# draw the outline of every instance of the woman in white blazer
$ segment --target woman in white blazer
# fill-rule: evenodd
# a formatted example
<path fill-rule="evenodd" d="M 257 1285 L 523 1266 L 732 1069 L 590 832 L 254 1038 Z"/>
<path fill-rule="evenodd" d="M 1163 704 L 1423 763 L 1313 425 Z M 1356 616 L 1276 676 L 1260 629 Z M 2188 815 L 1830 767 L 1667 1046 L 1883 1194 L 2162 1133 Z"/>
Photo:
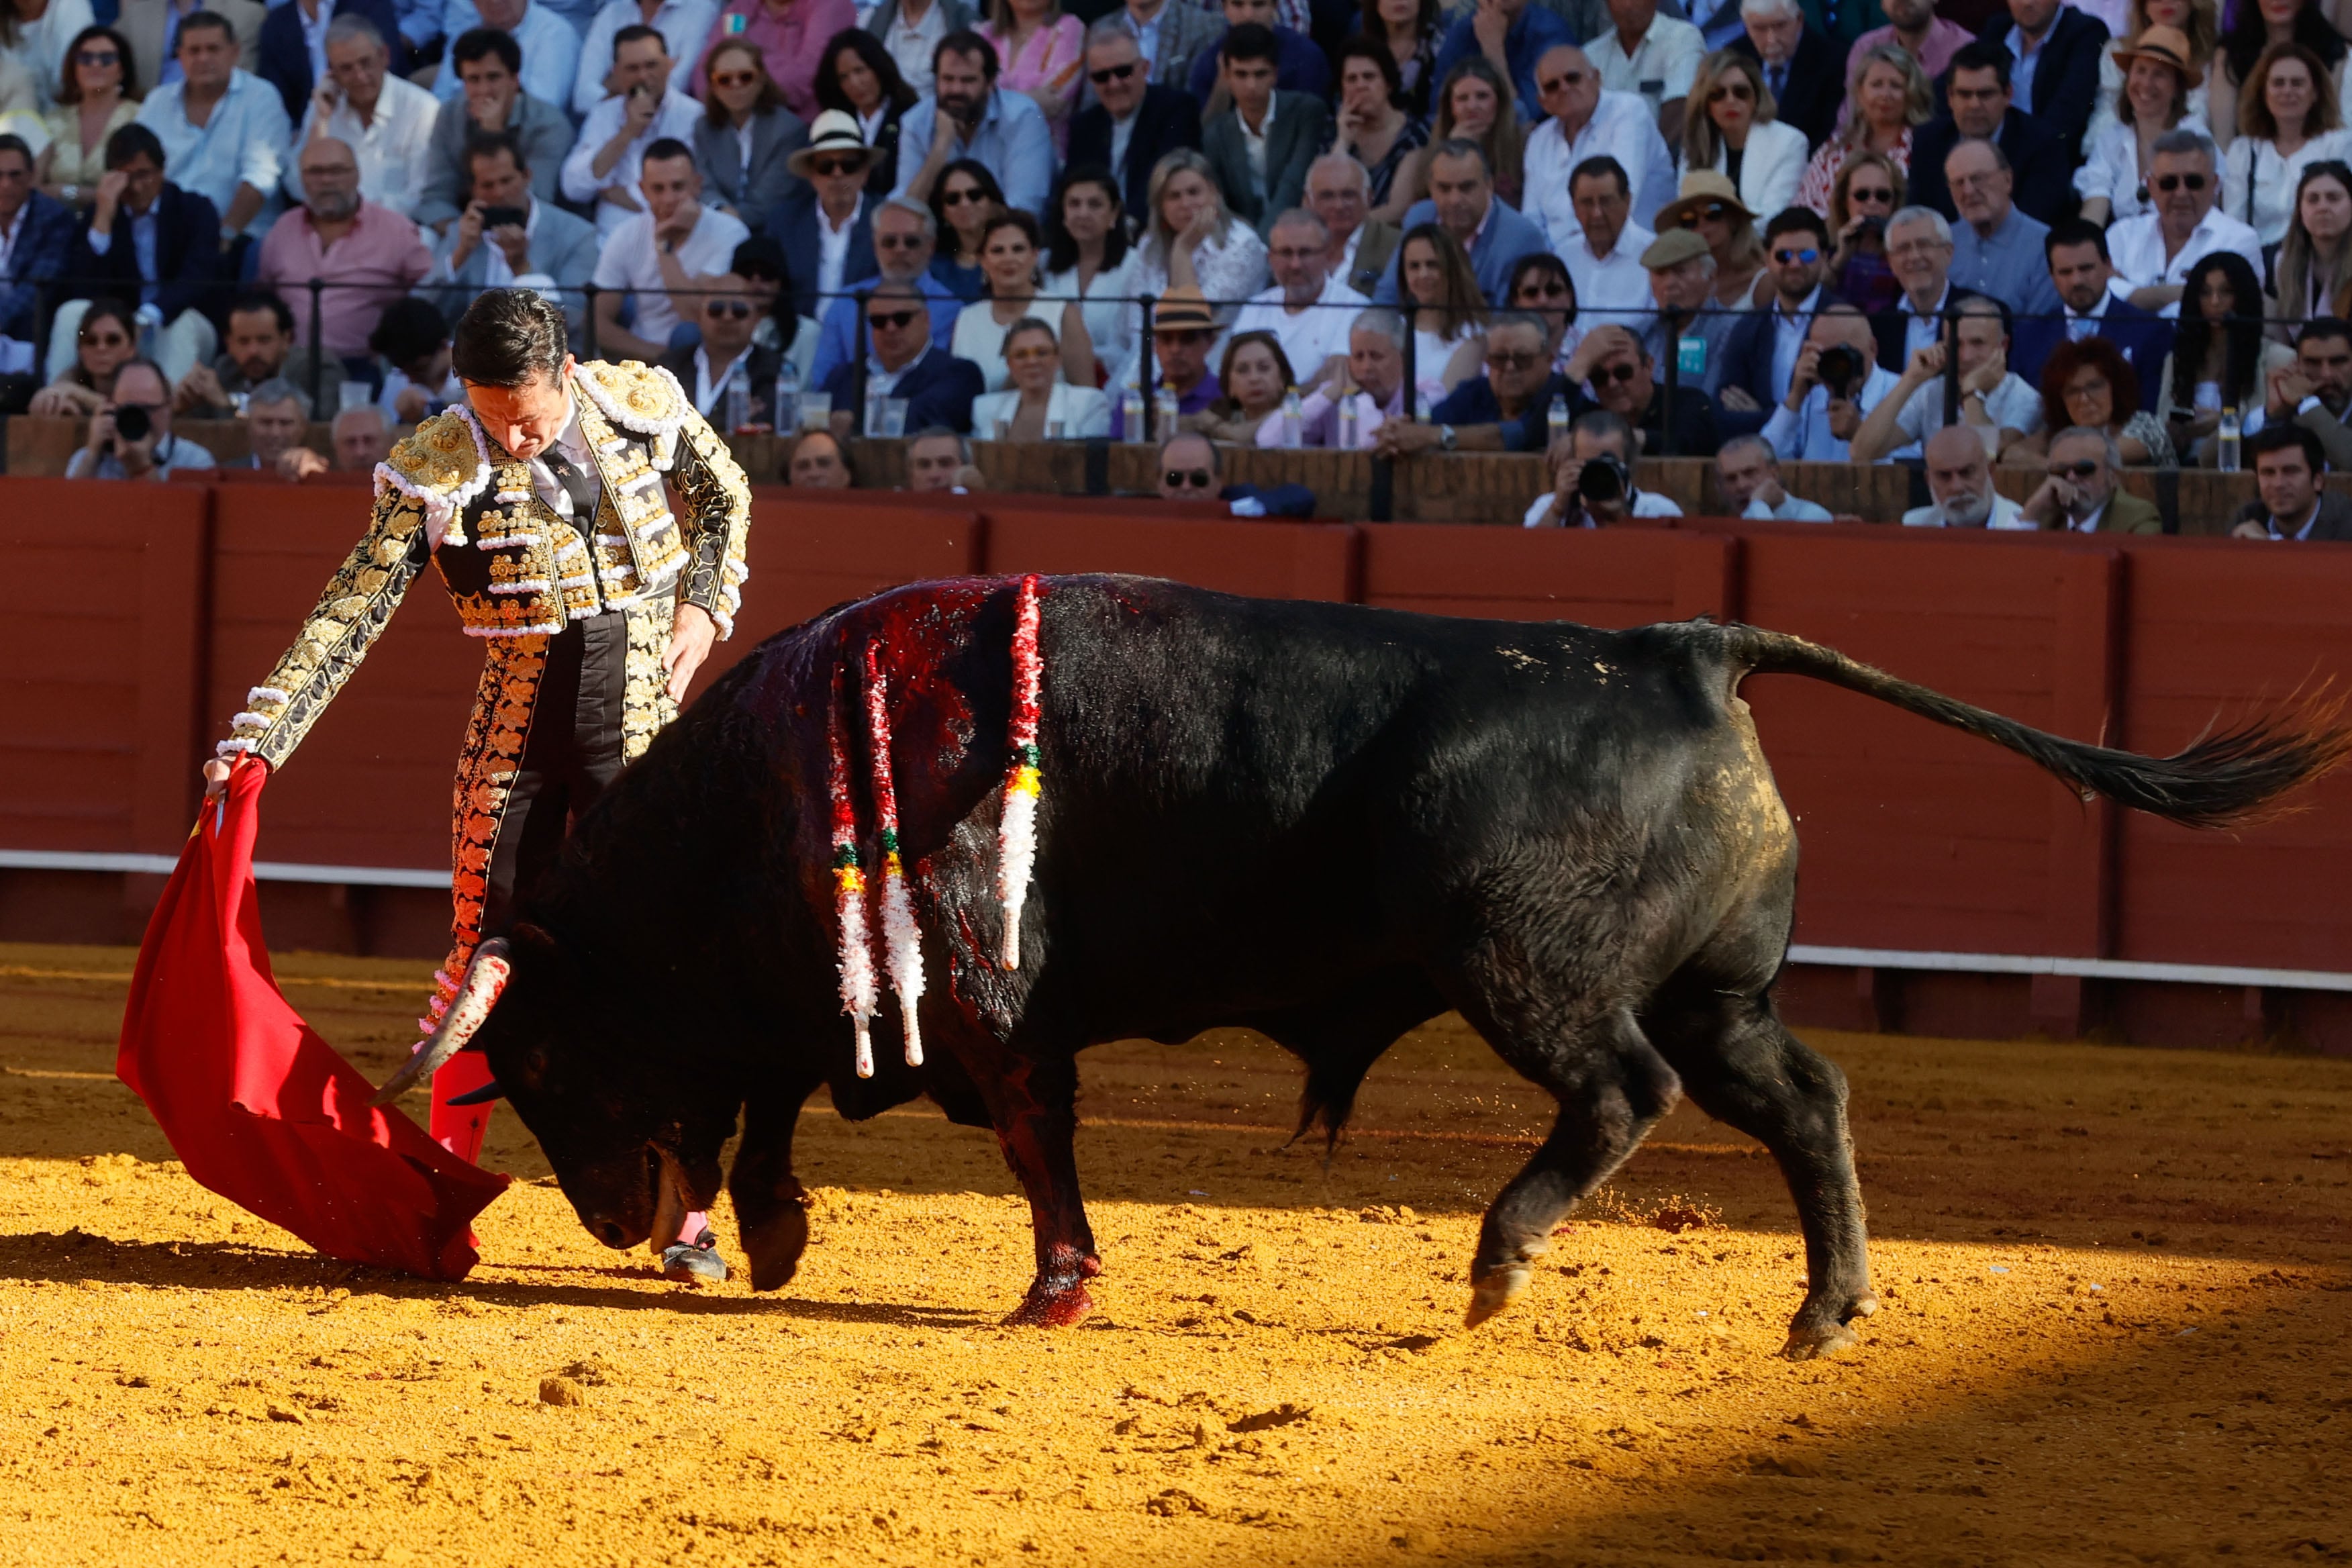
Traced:
<path fill-rule="evenodd" d="M 986 394 L 972 402 L 972 433 L 976 438 L 1021 440 L 1076 439 L 1109 435 L 1110 405 L 1104 393 L 1090 385 L 1075 384 L 1057 379 L 1062 364 L 1062 349 L 1050 324 L 1033 316 L 1013 323 L 1003 338 L 1003 357 L 1010 384 L 1003 391 Z"/>
<path fill-rule="evenodd" d="M 1792 205 L 1811 150 L 1803 132 L 1777 120 L 1777 106 L 1757 60 L 1728 49 L 1708 55 L 1699 68 L 1689 95 L 1684 125 L 1682 173 L 1712 169 L 1733 181 L 1744 205 L 1766 219 Z"/>

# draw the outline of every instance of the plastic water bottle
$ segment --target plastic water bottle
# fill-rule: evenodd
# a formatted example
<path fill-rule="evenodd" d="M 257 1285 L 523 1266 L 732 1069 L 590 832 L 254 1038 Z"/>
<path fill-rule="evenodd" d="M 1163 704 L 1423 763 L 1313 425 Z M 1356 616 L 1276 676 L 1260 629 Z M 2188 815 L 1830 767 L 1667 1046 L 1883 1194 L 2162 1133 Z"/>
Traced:
<path fill-rule="evenodd" d="M 1567 435 L 1570 427 L 1569 413 L 1564 396 L 1556 396 L 1549 400 L 1548 410 L 1548 434 L 1550 444 L 1557 444 Z"/>
<path fill-rule="evenodd" d="M 1360 432 L 1357 396 L 1352 391 L 1340 397 L 1337 412 L 1339 440 L 1339 447 L 1343 450 L 1353 450 L 1358 447 Z"/>
<path fill-rule="evenodd" d="M 2235 472 L 2241 469 L 2242 417 L 2237 406 L 2231 405 L 2221 409 L 2218 429 L 2218 467 L 2221 471 Z"/>
<path fill-rule="evenodd" d="M 728 376 L 722 402 L 724 432 L 730 434 L 741 431 L 750 424 L 751 405 L 751 392 L 747 362 L 748 354 L 739 355 Z"/>
<path fill-rule="evenodd" d="M 796 368 L 788 353 L 781 361 L 775 380 L 772 415 L 775 434 L 780 436 L 793 434 L 799 426 L 799 402 L 800 387 Z"/>
<path fill-rule="evenodd" d="M 1121 413 L 1120 426 L 1124 441 L 1131 443 L 1141 443 L 1150 439 L 1145 426 L 1145 404 L 1137 382 L 1130 378 L 1123 386 L 1120 407 Z"/>
<path fill-rule="evenodd" d="M 1281 409 L 1282 429 L 1282 446 L 1296 449 L 1303 443 L 1303 414 L 1299 394 L 1295 385 L 1286 388 Z"/>
<path fill-rule="evenodd" d="M 1156 390 L 1154 421 L 1156 440 L 1162 443 L 1173 438 L 1178 432 L 1180 405 L 1178 395 L 1172 387 L 1164 384 Z"/>

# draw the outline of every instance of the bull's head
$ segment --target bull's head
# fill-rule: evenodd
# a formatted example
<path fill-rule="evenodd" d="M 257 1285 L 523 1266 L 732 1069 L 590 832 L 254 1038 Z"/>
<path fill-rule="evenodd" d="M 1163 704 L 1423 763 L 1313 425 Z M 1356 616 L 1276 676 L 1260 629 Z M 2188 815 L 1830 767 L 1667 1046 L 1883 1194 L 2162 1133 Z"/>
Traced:
<path fill-rule="evenodd" d="M 613 986 L 585 975 L 552 935 L 524 924 L 509 939 L 487 941 L 478 949 L 439 1028 L 379 1093 L 376 1103 L 387 1103 L 466 1048 L 485 1053 L 497 1085 L 540 1142 L 567 1197 L 590 1233 L 614 1248 L 632 1247 L 687 1212 L 710 1208 L 720 1187 L 719 1151 L 733 1127 L 737 1101 L 698 1079 L 666 1046 L 664 1035 L 613 1005 Z"/>

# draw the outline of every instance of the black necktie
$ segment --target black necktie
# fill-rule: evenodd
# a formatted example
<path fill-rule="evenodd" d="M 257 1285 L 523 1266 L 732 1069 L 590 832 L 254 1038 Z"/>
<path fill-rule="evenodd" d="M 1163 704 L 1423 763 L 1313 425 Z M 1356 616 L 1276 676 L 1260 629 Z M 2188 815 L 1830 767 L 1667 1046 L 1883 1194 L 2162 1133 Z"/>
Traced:
<path fill-rule="evenodd" d="M 1787 68 L 1783 66 L 1768 66 L 1767 70 L 1768 84 L 1777 101 L 1784 96 L 1786 89 Z"/>
<path fill-rule="evenodd" d="M 574 521 L 584 526 L 593 519 L 597 487 L 593 478 L 567 460 L 556 447 L 551 446 L 540 457 L 560 486 L 570 495 L 573 504 L 572 516 Z"/>

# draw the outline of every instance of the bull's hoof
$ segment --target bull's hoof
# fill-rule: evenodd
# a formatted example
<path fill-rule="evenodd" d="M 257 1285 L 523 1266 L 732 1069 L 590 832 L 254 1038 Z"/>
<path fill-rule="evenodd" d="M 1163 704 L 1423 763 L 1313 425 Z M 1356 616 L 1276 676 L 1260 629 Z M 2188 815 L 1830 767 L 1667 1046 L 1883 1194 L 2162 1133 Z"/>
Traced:
<path fill-rule="evenodd" d="M 1496 1268 L 1475 1277 L 1471 1301 L 1465 1314 L 1465 1326 L 1475 1328 L 1501 1311 L 1528 1289 L 1531 1282 L 1532 1270 L 1526 1263 L 1514 1263 Z"/>
<path fill-rule="evenodd" d="M 1848 1300 L 1842 1309 L 1818 1308 L 1810 1303 L 1792 1319 L 1790 1334 L 1781 1353 L 1787 1360 L 1802 1361 L 1825 1358 L 1859 1345 L 1859 1335 L 1850 1325 L 1850 1321 L 1874 1314 L 1879 1309 L 1875 1297 L 1866 1290 Z"/>
<path fill-rule="evenodd" d="M 1020 1307 L 1004 1321 L 1009 1327 L 1065 1328 L 1074 1326 L 1090 1313 L 1094 1305 L 1083 1282 L 1050 1289 L 1041 1281 L 1033 1284 Z"/>

